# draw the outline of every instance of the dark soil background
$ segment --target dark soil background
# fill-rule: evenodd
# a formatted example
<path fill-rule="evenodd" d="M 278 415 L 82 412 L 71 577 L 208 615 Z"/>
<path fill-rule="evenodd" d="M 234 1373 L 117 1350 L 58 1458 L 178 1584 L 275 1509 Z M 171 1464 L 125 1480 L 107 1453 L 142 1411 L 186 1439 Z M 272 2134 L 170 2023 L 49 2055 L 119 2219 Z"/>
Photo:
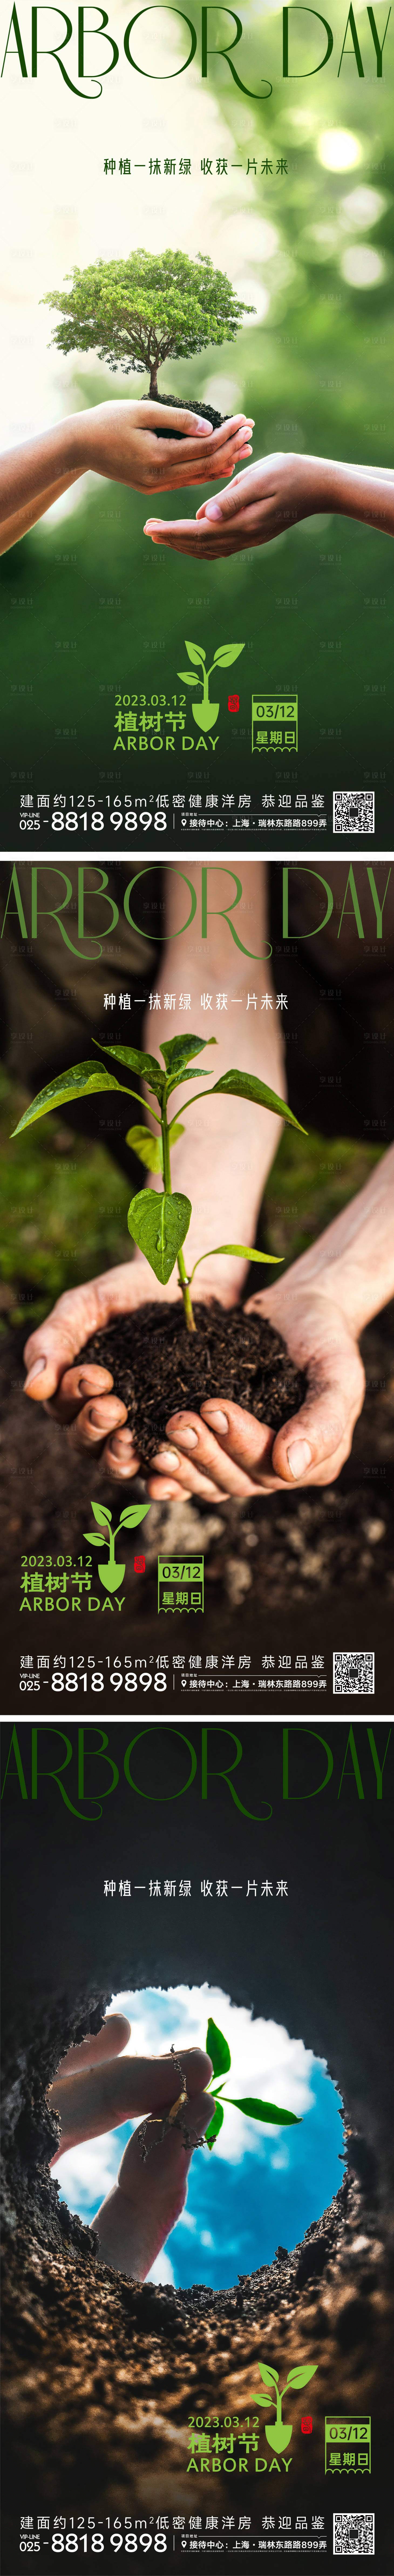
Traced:
<path fill-rule="evenodd" d="M 255 1316 L 247 1317 L 240 1308 L 226 1312 L 214 1298 L 209 1306 L 194 1302 L 196 1333 L 188 1334 L 181 1306 L 148 1304 L 132 1316 L 126 1314 L 92 1336 L 79 1355 L 111 1370 L 115 1391 L 127 1407 L 128 1418 L 142 1461 L 149 1461 L 163 1436 L 170 1413 L 188 1405 L 199 1412 L 203 1399 L 226 1394 L 276 1430 L 302 1402 L 307 1382 L 293 1364 L 283 1343 L 269 1324 Z"/>

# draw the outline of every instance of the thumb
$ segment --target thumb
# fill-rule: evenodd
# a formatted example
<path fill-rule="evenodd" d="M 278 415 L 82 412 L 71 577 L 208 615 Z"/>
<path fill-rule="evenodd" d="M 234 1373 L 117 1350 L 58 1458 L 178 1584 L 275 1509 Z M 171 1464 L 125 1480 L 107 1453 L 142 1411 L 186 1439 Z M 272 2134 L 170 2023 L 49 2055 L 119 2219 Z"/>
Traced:
<path fill-rule="evenodd" d="M 197 516 L 216 523 L 233 518 L 242 510 L 258 498 L 252 469 L 246 469 L 241 473 L 234 477 L 229 485 L 219 494 L 202 505 Z"/>
<path fill-rule="evenodd" d="M 361 1409 L 365 1386 L 364 1372 L 357 1346 L 347 1344 L 342 1361 L 333 1365 L 332 1372 L 314 1367 L 314 1386 L 298 1413 L 282 1426 L 274 1442 L 271 1464 L 274 1471 L 288 1484 L 307 1482 L 321 1469 L 327 1468 L 327 1481 L 338 1474 L 341 1465 L 350 1452 L 354 1423 Z"/>
<path fill-rule="evenodd" d="M 104 1313 L 98 1314 L 95 1286 L 93 1282 L 63 1295 L 43 1323 L 27 1340 L 23 1354 L 27 1370 L 24 1392 L 36 1400 L 47 1402 L 56 1391 L 63 1374 L 98 1323 L 105 1320 Z"/>
<path fill-rule="evenodd" d="M 213 433 L 212 423 L 198 414 L 158 402 L 147 400 L 143 406 L 143 414 L 140 426 L 153 430 L 174 430 L 186 436 L 211 438 Z"/>

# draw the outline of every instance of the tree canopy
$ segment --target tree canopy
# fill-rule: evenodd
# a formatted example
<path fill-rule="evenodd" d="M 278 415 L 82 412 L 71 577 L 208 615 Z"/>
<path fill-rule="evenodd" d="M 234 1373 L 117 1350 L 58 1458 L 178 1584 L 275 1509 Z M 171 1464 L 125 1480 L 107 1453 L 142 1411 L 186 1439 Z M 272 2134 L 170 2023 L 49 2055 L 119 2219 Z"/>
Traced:
<path fill-rule="evenodd" d="M 184 252 L 168 250 L 156 255 L 139 248 L 124 261 L 100 262 L 81 271 L 76 266 L 70 273 L 70 290 L 51 291 L 41 300 L 60 311 L 62 317 L 53 334 L 53 343 L 64 352 L 94 349 L 114 373 L 119 366 L 124 374 L 149 372 L 151 395 L 157 390 L 157 369 L 167 359 L 193 356 L 206 347 L 235 339 L 244 314 L 256 309 L 240 301 L 225 273 L 215 269 L 208 255 L 199 253 L 193 262 Z"/>

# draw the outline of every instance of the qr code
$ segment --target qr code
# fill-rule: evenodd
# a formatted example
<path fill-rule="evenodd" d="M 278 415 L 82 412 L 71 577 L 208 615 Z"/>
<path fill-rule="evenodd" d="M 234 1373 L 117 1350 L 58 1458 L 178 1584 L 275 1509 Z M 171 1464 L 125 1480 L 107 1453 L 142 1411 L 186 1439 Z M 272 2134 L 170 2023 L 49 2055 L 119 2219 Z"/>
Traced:
<path fill-rule="evenodd" d="M 333 835 L 355 836 L 360 835 L 374 835 L 375 826 L 374 817 L 374 791 L 368 789 L 334 790 L 333 797 Z"/>
<path fill-rule="evenodd" d="M 339 1650 L 333 1652 L 333 1694 L 337 1696 L 349 1696 L 354 1695 L 369 1697 L 374 1696 L 374 1652 L 367 1650 L 355 1649 L 357 1650 Z"/>
<path fill-rule="evenodd" d="M 333 2554 L 337 2556 L 363 2558 L 374 2555 L 374 2512 L 333 2512 Z"/>

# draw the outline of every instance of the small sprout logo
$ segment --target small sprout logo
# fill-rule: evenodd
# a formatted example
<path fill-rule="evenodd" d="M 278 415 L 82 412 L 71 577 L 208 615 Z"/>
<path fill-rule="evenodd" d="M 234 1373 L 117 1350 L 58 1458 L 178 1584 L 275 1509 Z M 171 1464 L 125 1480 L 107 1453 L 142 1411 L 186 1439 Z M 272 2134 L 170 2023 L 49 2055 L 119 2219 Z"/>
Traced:
<path fill-rule="evenodd" d="M 191 671 L 178 671 L 177 675 L 183 682 L 195 687 L 201 682 L 202 688 L 202 697 L 192 702 L 192 712 L 194 720 L 203 731 L 211 731 L 216 723 L 219 712 L 219 702 L 209 701 L 209 679 L 214 671 L 227 668 L 238 659 L 244 648 L 243 642 L 222 645 L 215 652 L 212 665 L 206 668 L 206 658 L 204 650 L 192 641 L 185 640 L 190 661 L 194 667 Z M 198 672 L 198 684 L 196 677 Z"/>
<path fill-rule="evenodd" d="M 315 2374 L 317 2366 L 299 2367 L 289 2371 L 283 2391 L 279 2391 L 279 2375 L 273 2368 L 258 2363 L 260 2374 L 264 2384 L 264 2391 L 253 2392 L 253 2405 L 270 2407 L 275 2401 L 276 2407 L 276 2415 L 274 2424 L 265 2426 L 267 2444 L 277 2457 L 288 2448 L 292 2434 L 292 2424 L 282 2422 L 282 2399 L 289 2390 L 298 2391 L 304 2388 Z"/>
<path fill-rule="evenodd" d="M 124 1579 L 125 1571 L 125 1562 L 118 1564 L 115 1557 L 115 1540 L 121 1529 L 134 1529 L 143 1519 L 150 1508 L 149 1504 L 127 1506 L 121 1514 L 119 1524 L 112 1531 L 112 1513 L 103 1505 L 99 1505 L 92 1501 L 91 1506 L 94 1517 L 99 1526 L 99 1531 L 82 1533 L 91 1546 L 97 1548 L 107 1544 L 109 1552 L 107 1562 L 100 1563 L 97 1570 L 100 1580 L 107 1595 L 118 1591 Z"/>
<path fill-rule="evenodd" d="M 242 2111 L 245 2116 L 272 2125 L 300 2125 L 296 2115 L 258 2097 L 232 2097 L 225 2095 L 222 2101 L 224 2078 L 231 2066 L 231 2056 L 227 2041 L 212 2019 L 207 2022 L 206 2049 L 212 2061 L 213 2073 L 209 2088 L 215 2102 L 214 2116 L 206 2133 L 206 2141 L 210 2152 L 223 2124 L 225 2102 Z M 260 2397 L 258 2402 L 265 2402 Z"/>

